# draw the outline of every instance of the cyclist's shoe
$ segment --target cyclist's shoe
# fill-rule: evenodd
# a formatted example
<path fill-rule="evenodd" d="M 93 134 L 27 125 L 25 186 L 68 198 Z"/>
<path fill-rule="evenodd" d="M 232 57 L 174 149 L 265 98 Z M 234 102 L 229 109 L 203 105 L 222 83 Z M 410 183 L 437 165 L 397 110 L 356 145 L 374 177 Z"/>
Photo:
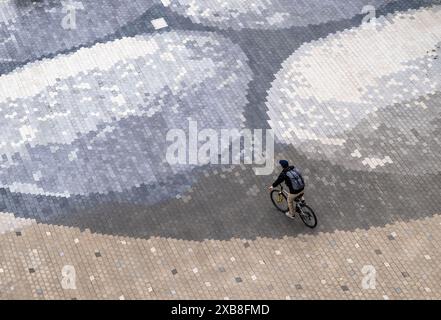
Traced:
<path fill-rule="evenodd" d="M 296 208 L 296 212 L 299 213 L 300 213 L 300 210 L 297 206 Z"/>
<path fill-rule="evenodd" d="M 289 218 L 294 219 L 295 218 L 295 214 L 293 215 L 292 216 L 290 212 L 286 212 L 286 216 Z"/>

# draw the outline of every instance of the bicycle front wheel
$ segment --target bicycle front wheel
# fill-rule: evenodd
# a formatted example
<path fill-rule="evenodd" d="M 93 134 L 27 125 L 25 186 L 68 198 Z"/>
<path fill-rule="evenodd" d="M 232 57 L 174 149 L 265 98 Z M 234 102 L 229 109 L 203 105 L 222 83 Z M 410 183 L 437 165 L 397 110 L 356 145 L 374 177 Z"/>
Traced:
<path fill-rule="evenodd" d="M 272 202 L 277 209 L 282 212 L 285 213 L 289 211 L 287 198 L 286 195 L 281 192 L 279 191 L 281 190 L 273 190 L 271 193 L 271 198 Z"/>
<path fill-rule="evenodd" d="M 311 207 L 304 205 L 301 209 L 300 217 L 306 226 L 312 229 L 316 227 L 317 225 L 317 219 L 315 214 Z"/>

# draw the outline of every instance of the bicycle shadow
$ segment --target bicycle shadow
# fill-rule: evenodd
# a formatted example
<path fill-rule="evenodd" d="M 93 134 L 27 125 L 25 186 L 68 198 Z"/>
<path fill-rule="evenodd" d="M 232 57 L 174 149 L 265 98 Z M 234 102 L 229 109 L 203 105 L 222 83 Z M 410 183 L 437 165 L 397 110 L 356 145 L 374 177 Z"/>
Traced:
<path fill-rule="evenodd" d="M 299 218 L 293 221 L 275 209 L 270 199 L 267 187 L 275 176 L 255 176 L 251 168 L 239 166 L 230 171 L 213 168 L 217 173 L 207 177 L 200 175 L 191 192 L 182 195 L 181 199 L 175 199 L 151 206 L 119 202 L 106 202 L 83 206 L 82 210 L 48 219 L 47 223 L 71 226 L 88 229 L 92 232 L 140 238 L 159 237 L 198 241 L 209 239 L 226 240 L 233 238 L 255 239 L 263 237 L 278 238 L 323 232 L 350 231 L 380 227 L 400 221 L 404 221 L 427 218 L 441 212 L 441 188 L 439 183 L 441 174 L 422 176 L 419 187 L 403 184 L 403 176 L 399 175 L 348 170 L 325 161 L 307 159 L 292 148 L 288 148 L 281 156 L 293 159 L 299 168 L 309 168 L 309 173 L 305 175 L 307 185 L 306 198 L 307 202 L 314 210 L 318 218 L 318 227 L 312 230 L 303 225 Z"/>

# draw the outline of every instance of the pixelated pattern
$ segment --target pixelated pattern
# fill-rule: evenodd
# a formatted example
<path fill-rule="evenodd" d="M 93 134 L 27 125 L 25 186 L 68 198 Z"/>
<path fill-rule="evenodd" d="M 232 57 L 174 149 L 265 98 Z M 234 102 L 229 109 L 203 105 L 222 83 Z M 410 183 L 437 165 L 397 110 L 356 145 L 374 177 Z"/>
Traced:
<path fill-rule="evenodd" d="M 2 38 L 0 44 L 0 71 L 12 64 L 27 62 L 64 51 L 94 43 L 117 31 L 126 24 L 139 18 L 155 4 L 153 0 L 110 1 L 105 0 L 83 0 L 79 1 L 71 0 L 62 1 L 54 0 L 35 1 L 31 0 L 5 0 L 0 3 L 0 34 Z M 67 18 L 65 24 L 62 23 L 71 7 L 77 8 L 74 22 L 69 22 Z"/>
<path fill-rule="evenodd" d="M 20 218 L 15 218 L 13 213 L 2 213 L 4 212 L 0 213 L 0 234 L 8 233 L 9 232 L 13 232 L 22 228 L 32 225 L 35 221 L 35 220 Z"/>
<path fill-rule="evenodd" d="M 223 29 L 242 29 L 246 28 L 259 29 L 276 29 L 322 24 L 333 20 L 348 19 L 361 13 L 364 6 L 380 7 L 394 1 L 395 0 L 375 0 L 367 2 L 362 0 L 351 0 L 350 2 L 343 0 L 331 0 L 324 2 L 319 0 L 299 1 L 295 3 L 291 0 L 258 0 L 250 2 L 246 0 L 161 0 L 165 5 L 188 17 L 196 23 L 217 27 Z"/>
<path fill-rule="evenodd" d="M 409 170 L 420 173 L 429 172 L 438 173 L 441 168 L 439 160 L 439 140 L 436 134 L 441 114 L 439 93 L 441 89 L 441 63 L 439 59 L 441 31 L 441 11 L 438 7 L 393 15 L 377 19 L 375 26 L 367 25 L 338 33 L 313 43 L 303 45 L 283 64 L 283 68 L 276 76 L 268 95 L 268 107 L 271 126 L 278 132 L 279 138 L 312 155 L 325 155 L 335 162 L 354 169 L 388 169 L 396 171 Z M 369 142 L 375 142 L 373 149 Z M 388 147 L 394 145 L 394 151 Z"/>
<path fill-rule="evenodd" d="M 187 129 L 189 118 L 200 123 L 200 128 L 238 128 L 242 122 L 240 108 L 245 106 L 247 86 L 252 74 L 246 63 L 246 57 L 239 48 L 226 39 L 203 33 L 171 32 L 163 35 L 139 36 L 127 38 L 81 50 L 68 55 L 61 55 L 51 60 L 32 63 L 1 78 L 3 92 L 1 93 L 2 129 L 7 133 L 1 140 L 3 158 L 0 178 L 3 186 L 15 192 L 61 196 L 69 196 L 73 194 L 104 193 L 110 191 L 121 191 L 140 184 L 153 184 L 181 173 L 165 163 L 166 135 L 169 128 Z M 23 89 L 21 83 L 32 82 L 33 86 Z M 211 103 L 213 96 L 217 97 L 222 104 Z M 190 166 L 184 166 L 181 171 L 192 170 Z M 155 74 L 151 80 L 145 76 Z M 62 66 L 73 66 L 68 69 Z"/>
<path fill-rule="evenodd" d="M 259 298 L 294 299 L 317 298 L 413 299 L 441 297 L 439 277 L 441 192 L 441 64 L 441 6 L 437 0 L 314 1 L 264 0 L 253 1 L 235 0 L 64 0 L 0 0 L 0 270 L 0 298 L 65 299 L 175 299 L 207 298 L 228 299 Z M 181 129 L 188 133 L 189 120 L 197 121 L 199 130 L 232 128 L 273 129 L 276 137 L 275 160 L 286 159 L 300 168 L 307 182 L 306 199 L 319 217 L 318 229 L 308 230 L 299 219 L 291 220 L 275 210 L 267 194 L 267 186 L 277 177 L 278 169 L 271 176 L 256 176 L 250 165 L 170 165 L 166 158 L 168 130 Z M 363 288 L 364 278 L 374 268 L 378 276 L 375 288 Z M 76 275 L 75 286 L 64 277 Z"/>

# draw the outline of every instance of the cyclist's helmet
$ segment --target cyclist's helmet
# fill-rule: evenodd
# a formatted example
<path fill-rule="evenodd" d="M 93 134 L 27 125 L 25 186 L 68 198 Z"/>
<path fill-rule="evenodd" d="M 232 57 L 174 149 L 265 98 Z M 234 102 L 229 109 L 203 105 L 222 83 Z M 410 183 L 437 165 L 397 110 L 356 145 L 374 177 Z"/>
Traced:
<path fill-rule="evenodd" d="M 285 169 L 286 168 L 289 166 L 289 162 L 286 160 L 280 160 L 279 163 L 282 167 L 283 168 Z"/>

